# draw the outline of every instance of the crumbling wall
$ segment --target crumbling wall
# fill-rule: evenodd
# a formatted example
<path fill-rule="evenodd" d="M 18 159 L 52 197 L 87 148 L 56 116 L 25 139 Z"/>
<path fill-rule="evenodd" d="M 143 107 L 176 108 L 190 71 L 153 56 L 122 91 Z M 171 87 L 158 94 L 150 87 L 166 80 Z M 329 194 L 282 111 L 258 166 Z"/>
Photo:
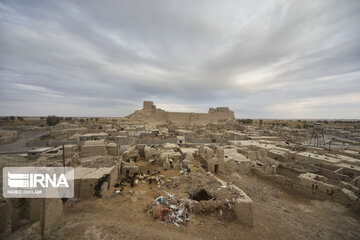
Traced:
<path fill-rule="evenodd" d="M 41 217 L 40 217 L 42 205 L 42 199 L 34 198 L 13 198 L 15 199 L 10 199 L 10 205 L 7 207 L 10 207 L 11 213 L 10 219 L 11 223 L 11 230 L 12 232 L 16 230 L 26 223 L 29 222 L 34 222 L 39 221 Z"/>
<path fill-rule="evenodd" d="M 139 167 L 133 163 L 130 163 L 122 162 L 121 171 L 120 173 L 123 174 L 131 174 L 138 173 L 139 171 Z"/>
<path fill-rule="evenodd" d="M 8 226 L 8 210 L 9 206 L 5 200 L 3 199 L 1 199 L 0 204 L 0 233 L 6 230 Z"/>
<path fill-rule="evenodd" d="M 286 153 L 285 152 L 274 149 L 270 149 L 267 153 L 267 156 L 271 158 L 282 162 L 286 162 L 289 159 Z"/>
<path fill-rule="evenodd" d="M 300 184 L 299 190 L 303 192 L 307 195 L 316 195 L 320 200 L 330 199 L 336 202 L 340 203 L 344 205 L 351 206 L 359 210 L 360 210 L 360 204 L 359 199 L 352 191 L 329 184 L 324 181 L 328 180 L 323 176 L 315 174 L 310 173 L 306 173 L 299 176 L 299 186 Z"/>
<path fill-rule="evenodd" d="M 360 188 L 360 176 L 355 178 L 352 180 L 353 185 L 359 188 Z"/>
<path fill-rule="evenodd" d="M 110 173 L 108 181 L 109 185 L 109 186 L 113 186 L 116 182 L 118 177 L 119 171 L 119 163 L 117 163 L 113 168 Z"/>
<path fill-rule="evenodd" d="M 235 172 L 241 174 L 241 175 L 250 173 L 253 166 L 253 162 L 251 161 L 245 161 L 237 162 L 232 160 L 227 162 L 226 162 L 224 167 L 223 170 L 225 174 L 230 174 Z"/>
<path fill-rule="evenodd" d="M 253 226 L 253 220 L 254 222 L 253 215 L 253 201 L 241 190 L 236 186 L 232 185 L 230 185 L 231 187 L 235 189 L 240 193 L 242 193 L 243 198 L 238 198 L 233 206 L 237 219 L 238 222 L 251 226 Z"/>
<path fill-rule="evenodd" d="M 98 155 L 105 155 L 107 154 L 105 142 L 102 140 L 89 140 L 84 143 L 81 148 L 81 156 L 84 157 Z"/>
<path fill-rule="evenodd" d="M 47 198 L 43 200 L 43 204 L 41 214 L 41 218 L 40 222 L 41 228 L 42 237 L 45 238 L 48 236 L 54 224 L 62 217 L 63 213 L 63 207 L 61 199 L 57 199 Z"/>
<path fill-rule="evenodd" d="M 196 169 L 189 174 L 180 176 L 169 183 L 172 191 L 171 196 L 175 196 L 180 197 L 181 201 L 186 202 L 186 208 L 195 214 L 211 214 L 216 213 L 218 218 L 226 221 L 244 224 L 249 226 L 253 225 L 253 201 L 248 197 L 244 191 L 233 185 L 229 184 L 210 173 L 206 173 L 203 169 L 200 168 Z"/>
<path fill-rule="evenodd" d="M 344 205 L 349 206 L 356 210 L 360 211 L 360 202 L 358 197 L 352 191 L 329 184 L 321 181 L 326 181 L 326 177 L 315 174 L 311 176 L 314 177 L 308 177 L 312 175 L 308 173 L 304 175 L 301 174 L 296 177 L 291 176 L 292 174 L 288 176 L 281 175 L 277 174 L 268 174 L 261 170 L 261 168 L 253 168 L 254 173 L 261 177 L 275 182 L 282 186 L 285 189 L 293 194 L 295 193 L 307 197 L 311 199 L 322 200 L 326 200 L 326 199 L 335 201 Z"/>
<path fill-rule="evenodd" d="M 224 173 L 225 171 L 225 163 L 224 148 L 216 145 L 211 145 L 211 147 L 206 146 L 202 145 L 199 149 L 199 153 L 198 151 L 199 156 L 205 160 L 207 164 L 207 170 L 213 173 Z"/>
<path fill-rule="evenodd" d="M 74 198 L 85 199 L 90 198 L 94 193 L 94 188 L 98 180 L 99 179 L 75 179 L 74 182 Z"/>
<path fill-rule="evenodd" d="M 152 159 L 155 160 L 159 157 L 160 153 L 158 149 L 154 147 L 146 146 L 144 150 L 145 154 L 145 160 L 148 161 Z"/>
<path fill-rule="evenodd" d="M 117 129 L 113 128 L 114 129 L 106 129 L 106 131 L 105 132 L 109 135 L 107 136 L 112 136 L 113 137 L 117 135 Z"/>
<path fill-rule="evenodd" d="M 10 199 L 11 209 L 11 229 L 12 233 L 14 231 L 23 225 L 23 219 L 29 219 L 30 207 L 29 209 L 30 203 L 30 199 L 16 198 L 14 199 Z"/>
<path fill-rule="evenodd" d="M 38 198 L 34 198 L 30 200 L 30 205 L 29 216 L 30 222 L 40 221 L 41 217 L 42 199 Z"/>
<path fill-rule="evenodd" d="M 106 145 L 106 151 L 107 151 L 109 155 L 114 156 L 118 156 L 118 145 L 115 143 L 110 143 Z"/>

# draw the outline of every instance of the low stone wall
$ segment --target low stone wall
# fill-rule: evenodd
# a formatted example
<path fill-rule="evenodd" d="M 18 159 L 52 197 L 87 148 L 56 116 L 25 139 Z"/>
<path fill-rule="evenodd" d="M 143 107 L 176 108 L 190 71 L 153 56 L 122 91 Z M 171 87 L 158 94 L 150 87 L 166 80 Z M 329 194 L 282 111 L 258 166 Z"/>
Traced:
<path fill-rule="evenodd" d="M 253 171 L 255 174 L 265 179 L 273 181 L 280 185 L 285 189 L 293 194 L 299 194 L 303 196 L 307 197 L 311 199 L 322 200 L 331 200 L 350 207 L 360 212 L 360 202 L 358 198 L 350 190 L 338 187 L 334 185 L 329 184 L 316 179 L 312 179 L 304 176 L 300 177 L 300 175 L 297 177 L 290 177 L 277 174 L 268 174 L 264 172 L 258 168 L 254 168 Z M 319 177 L 327 179 L 322 176 Z"/>
<path fill-rule="evenodd" d="M 235 172 L 241 174 L 247 174 L 251 172 L 252 166 L 252 161 L 244 161 L 240 162 L 230 161 L 226 161 L 224 165 L 224 171 L 226 174 L 230 174 Z"/>
<path fill-rule="evenodd" d="M 236 186 L 235 185 L 231 185 L 229 186 L 235 189 L 245 197 L 239 198 L 236 201 L 236 203 L 233 207 L 236 215 L 239 222 L 246 225 L 253 226 L 254 219 L 253 218 L 253 201 L 241 190 Z"/>
<path fill-rule="evenodd" d="M 76 144 L 76 145 L 78 144 L 76 140 L 72 139 L 73 140 L 56 141 L 48 140 L 34 140 L 27 142 L 26 141 L 26 146 L 29 147 L 54 147 L 59 146 L 63 144 L 67 145 Z"/>
<path fill-rule="evenodd" d="M 140 139 L 136 142 L 139 144 L 144 144 L 148 145 L 159 144 L 171 143 L 175 143 L 177 142 L 176 138 L 172 138 L 174 139 L 164 139 L 148 140 L 144 140 Z"/>
<path fill-rule="evenodd" d="M 96 145 L 83 145 L 81 148 L 81 157 L 85 157 L 99 155 L 106 155 L 107 153 L 105 144 L 103 145 L 98 146 Z"/>

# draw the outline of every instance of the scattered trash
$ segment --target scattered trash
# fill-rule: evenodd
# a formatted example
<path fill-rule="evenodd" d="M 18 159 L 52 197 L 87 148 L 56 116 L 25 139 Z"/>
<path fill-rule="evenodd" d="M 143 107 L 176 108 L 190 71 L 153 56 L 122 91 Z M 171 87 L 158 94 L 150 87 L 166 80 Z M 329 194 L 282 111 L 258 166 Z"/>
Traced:
<path fill-rule="evenodd" d="M 172 223 L 178 227 L 181 225 L 185 224 L 186 222 L 191 220 L 191 219 L 187 212 L 188 210 L 185 206 L 185 201 L 182 199 L 176 199 L 174 194 L 168 194 L 168 195 L 165 199 L 162 195 L 154 200 L 149 210 L 149 213 L 156 219 L 158 219 L 160 215 L 161 217 L 161 221 L 165 223 Z"/>

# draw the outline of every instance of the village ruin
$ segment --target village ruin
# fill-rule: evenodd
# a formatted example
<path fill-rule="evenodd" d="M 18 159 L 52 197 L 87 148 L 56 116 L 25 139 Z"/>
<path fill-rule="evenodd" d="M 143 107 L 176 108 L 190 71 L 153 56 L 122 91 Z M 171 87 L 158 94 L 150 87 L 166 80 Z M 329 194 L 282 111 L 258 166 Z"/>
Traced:
<path fill-rule="evenodd" d="M 172 239 L 168 233 L 183 239 L 277 239 L 340 239 L 346 234 L 345 239 L 357 239 L 360 235 L 359 219 L 360 205 L 360 122 L 324 122 L 292 120 L 261 120 L 235 119 L 234 112 L 226 107 L 210 108 L 208 113 L 185 113 L 169 112 L 157 108 L 151 101 L 144 101 L 143 108 L 123 118 L 72 118 L 64 119 L 54 126 L 44 124 L 45 119 L 31 118 L 20 121 L 1 120 L 0 162 L 2 167 L 15 166 L 74 167 L 74 197 L 67 199 L 15 199 L 1 198 L 0 203 L 0 239 L 76 239 L 83 235 L 90 239 L 148 239 L 148 235 L 158 239 Z M 313 137 L 324 138 L 324 142 L 314 145 Z M 323 135 L 313 135 L 314 129 L 325 130 Z"/>

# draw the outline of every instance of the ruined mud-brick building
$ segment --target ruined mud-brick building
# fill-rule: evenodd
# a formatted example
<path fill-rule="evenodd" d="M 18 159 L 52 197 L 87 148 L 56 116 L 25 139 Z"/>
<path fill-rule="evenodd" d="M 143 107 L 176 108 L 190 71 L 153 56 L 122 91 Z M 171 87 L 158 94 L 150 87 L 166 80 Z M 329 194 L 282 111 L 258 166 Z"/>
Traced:
<path fill-rule="evenodd" d="M 223 107 L 211 108 L 209 109 L 208 113 L 195 113 L 173 112 L 168 112 L 162 109 L 158 109 L 151 101 L 143 101 L 143 109 L 135 111 L 135 112 L 127 116 L 129 118 L 136 118 L 149 120 L 162 121 L 185 122 L 211 122 L 223 120 L 231 120 L 235 119 L 234 112 L 227 107 Z"/>

